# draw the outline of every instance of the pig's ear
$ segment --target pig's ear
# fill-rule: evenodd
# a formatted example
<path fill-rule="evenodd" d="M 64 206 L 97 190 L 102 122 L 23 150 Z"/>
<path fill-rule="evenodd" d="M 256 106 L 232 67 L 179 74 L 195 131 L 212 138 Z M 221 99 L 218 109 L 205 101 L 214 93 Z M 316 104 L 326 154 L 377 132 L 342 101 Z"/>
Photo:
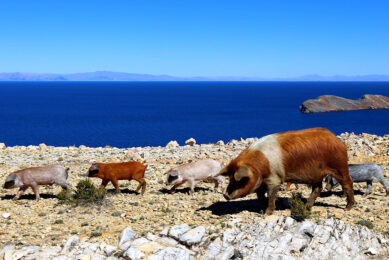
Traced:
<path fill-rule="evenodd" d="M 229 176 L 228 167 L 227 166 L 223 168 L 216 176 L 216 177 L 219 176 L 225 176 L 225 177 Z"/>
<path fill-rule="evenodd" d="M 243 178 L 250 178 L 252 175 L 252 171 L 246 166 L 242 166 L 240 167 L 239 167 L 238 171 L 236 171 L 234 175 L 234 179 L 237 181 L 239 181 Z"/>
<path fill-rule="evenodd" d="M 169 175 L 172 176 L 178 176 L 178 171 L 177 170 L 173 170 L 169 172 Z"/>

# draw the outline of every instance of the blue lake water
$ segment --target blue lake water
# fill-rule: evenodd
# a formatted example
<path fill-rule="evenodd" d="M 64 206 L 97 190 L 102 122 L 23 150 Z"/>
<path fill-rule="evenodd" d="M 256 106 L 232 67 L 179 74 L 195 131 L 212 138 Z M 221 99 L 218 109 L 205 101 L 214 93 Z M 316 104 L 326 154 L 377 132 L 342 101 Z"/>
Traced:
<path fill-rule="evenodd" d="M 389 110 L 372 110 L 310 114 L 302 114 L 299 110 L 299 105 L 307 99 L 315 98 L 321 95 L 330 94 L 355 99 L 365 94 L 379 94 L 389 96 L 389 82 L 165 82 L 0 82 L 0 141 L 9 146 L 18 145 L 35 145 L 42 143 L 58 146 L 83 145 L 95 147 L 108 145 L 118 147 L 149 146 L 165 145 L 171 140 L 176 140 L 182 145 L 187 138 L 193 137 L 200 143 L 209 143 L 221 140 L 227 141 L 240 138 L 257 137 L 276 132 L 314 127 L 325 127 L 338 134 L 343 132 L 368 133 L 381 135 L 389 134 Z"/>

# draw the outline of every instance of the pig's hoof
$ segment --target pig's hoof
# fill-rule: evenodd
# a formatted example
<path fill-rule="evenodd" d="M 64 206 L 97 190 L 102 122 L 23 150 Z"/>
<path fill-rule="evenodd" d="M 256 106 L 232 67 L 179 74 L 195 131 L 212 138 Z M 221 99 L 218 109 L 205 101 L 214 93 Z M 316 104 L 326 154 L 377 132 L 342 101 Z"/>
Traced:
<path fill-rule="evenodd" d="M 268 216 L 272 214 L 273 210 L 271 209 L 266 209 L 265 214 L 265 215 L 269 215 Z"/>
<path fill-rule="evenodd" d="M 20 198 L 14 197 L 13 196 L 12 200 L 15 201 L 19 199 Z"/>

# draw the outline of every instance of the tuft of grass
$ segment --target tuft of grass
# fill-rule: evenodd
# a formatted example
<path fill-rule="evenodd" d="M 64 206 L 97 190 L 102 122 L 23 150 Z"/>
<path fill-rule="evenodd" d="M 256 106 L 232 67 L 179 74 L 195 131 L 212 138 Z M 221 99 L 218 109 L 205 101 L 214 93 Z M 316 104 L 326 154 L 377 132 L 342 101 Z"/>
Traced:
<path fill-rule="evenodd" d="M 367 220 L 360 220 L 355 223 L 359 225 L 365 226 L 370 229 L 373 229 L 374 228 L 374 224 L 371 222 Z"/>
<path fill-rule="evenodd" d="M 79 233 L 77 231 L 73 231 L 72 230 L 71 235 L 75 235 Z"/>
<path fill-rule="evenodd" d="M 55 220 L 53 224 L 64 224 L 64 221 L 61 219 L 57 219 L 59 220 Z"/>
<path fill-rule="evenodd" d="M 121 213 L 117 211 L 116 211 L 112 213 L 111 216 L 115 216 L 116 217 L 121 216 Z"/>
<path fill-rule="evenodd" d="M 47 215 L 45 214 L 47 213 L 41 212 L 37 215 L 40 217 L 43 217 Z"/>
<path fill-rule="evenodd" d="M 85 179 L 78 182 L 74 190 L 64 190 L 59 193 L 56 197 L 62 202 L 68 204 L 75 204 L 76 206 L 81 205 L 85 206 L 87 205 L 102 204 L 103 201 L 106 194 L 105 188 L 96 188 L 93 184 L 89 179 Z"/>
<path fill-rule="evenodd" d="M 301 193 L 298 193 L 292 192 L 292 198 L 288 200 L 291 208 L 291 217 L 297 221 L 299 222 L 303 221 L 308 218 L 309 218 L 311 214 L 310 209 L 307 209 L 304 202 L 303 202 Z"/>
<path fill-rule="evenodd" d="M 100 232 L 94 231 L 96 232 L 92 232 L 90 236 L 92 238 L 93 237 L 97 237 L 102 236 L 102 233 Z"/>

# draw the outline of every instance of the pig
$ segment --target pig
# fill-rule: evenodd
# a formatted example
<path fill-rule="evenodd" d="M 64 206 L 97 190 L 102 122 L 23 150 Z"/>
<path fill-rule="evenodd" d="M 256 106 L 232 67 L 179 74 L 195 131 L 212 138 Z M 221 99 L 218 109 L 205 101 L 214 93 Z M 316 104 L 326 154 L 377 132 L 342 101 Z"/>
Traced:
<path fill-rule="evenodd" d="M 135 180 L 140 183 L 136 189 L 137 193 L 142 187 L 141 195 L 143 195 L 145 191 L 146 187 L 146 182 L 144 176 L 147 166 L 141 163 L 134 161 L 128 161 L 130 162 L 110 163 L 93 163 L 90 167 L 88 171 L 88 177 L 96 177 L 102 179 L 101 186 L 105 188 L 110 181 L 114 186 L 116 190 L 116 193 L 120 193 L 119 185 L 118 184 L 118 180 Z"/>
<path fill-rule="evenodd" d="M 38 189 L 39 185 L 51 185 L 56 184 L 60 186 L 64 189 L 68 189 L 72 187 L 67 181 L 69 168 L 59 165 L 48 165 L 50 166 L 37 167 L 33 167 L 24 169 L 14 172 L 7 176 L 4 185 L 4 189 L 20 188 L 13 200 L 18 200 L 25 190 L 26 190 L 30 187 L 32 188 L 35 194 L 36 200 L 40 199 L 39 191 Z"/>
<path fill-rule="evenodd" d="M 349 173 L 352 180 L 357 183 L 362 182 L 367 182 L 367 188 L 364 196 L 370 194 L 372 186 L 373 181 L 380 182 L 384 187 L 386 191 L 386 196 L 389 196 L 389 187 L 384 178 L 381 166 L 374 163 L 365 163 L 361 164 L 349 164 Z M 325 180 L 327 190 L 331 191 L 332 188 L 338 186 L 339 184 L 335 179 L 328 175 Z"/>
<path fill-rule="evenodd" d="M 177 187 L 181 185 L 186 182 L 188 182 L 190 186 L 190 194 L 193 194 L 195 185 L 195 180 L 212 180 L 215 184 L 215 191 L 219 184 L 224 184 L 224 178 L 221 176 L 216 177 L 215 175 L 221 170 L 221 164 L 217 161 L 208 159 L 189 163 L 170 169 L 167 173 L 167 185 L 173 184 L 173 186 L 170 190 L 170 193 L 174 193 Z"/>
<path fill-rule="evenodd" d="M 316 198 L 319 196 L 322 189 L 322 181 L 328 174 L 338 180 L 347 195 L 347 203 L 346 210 L 350 210 L 354 203 L 353 183 L 349 175 L 347 160 L 347 150 L 345 145 L 336 136 L 326 129 L 322 128 L 314 128 L 302 130 L 282 132 L 265 136 L 253 143 L 221 170 L 217 176 L 224 176 L 228 177 L 230 181 L 223 196 L 228 200 L 240 198 L 252 193 L 256 193 L 261 202 L 266 192 L 269 198 L 267 208 L 265 213 L 269 215 L 274 211 L 277 194 L 282 183 L 286 182 L 306 184 L 312 186 L 312 192 L 306 203 L 306 207 L 312 207 Z"/>

